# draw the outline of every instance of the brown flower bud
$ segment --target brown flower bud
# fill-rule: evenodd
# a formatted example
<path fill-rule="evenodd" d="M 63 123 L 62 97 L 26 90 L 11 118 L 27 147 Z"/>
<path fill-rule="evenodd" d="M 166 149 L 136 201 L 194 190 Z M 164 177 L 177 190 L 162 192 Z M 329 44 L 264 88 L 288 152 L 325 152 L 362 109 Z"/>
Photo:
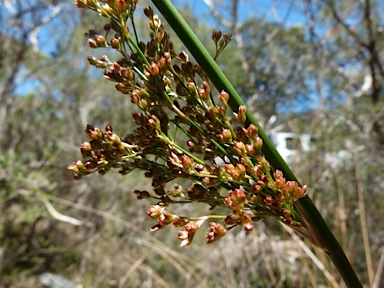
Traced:
<path fill-rule="evenodd" d="M 91 48 L 98 48 L 97 42 L 93 39 L 88 39 L 88 46 Z"/>
<path fill-rule="evenodd" d="M 128 5 L 127 0 L 116 0 L 116 11 L 121 14 L 125 13 L 127 10 L 128 9 Z"/>
<path fill-rule="evenodd" d="M 128 68 L 122 68 L 120 72 L 122 77 L 124 77 L 126 80 L 131 81 L 134 79 L 134 74 L 132 70 Z"/>
<path fill-rule="evenodd" d="M 273 203 L 273 200 L 272 196 L 268 195 L 264 198 L 263 202 L 265 202 L 263 203 L 269 206 L 270 205 Z"/>
<path fill-rule="evenodd" d="M 138 103 L 137 104 L 138 107 L 142 110 L 147 110 L 148 106 L 148 103 L 146 99 L 140 99 Z"/>
<path fill-rule="evenodd" d="M 244 106 L 239 106 L 238 110 L 238 114 L 234 113 L 235 115 L 235 117 L 241 126 L 244 126 L 246 119 L 246 107 Z"/>
<path fill-rule="evenodd" d="M 222 32 L 219 30 L 213 30 L 211 37 L 215 43 L 217 43 L 221 37 L 222 36 Z"/>
<path fill-rule="evenodd" d="M 253 145 L 251 144 L 246 144 L 245 146 L 247 155 L 251 156 L 255 156 L 257 153 L 255 152 L 257 152 Z"/>
<path fill-rule="evenodd" d="M 199 225 L 197 222 L 193 221 L 191 221 L 186 224 L 183 231 L 180 231 L 178 234 L 178 239 L 180 239 L 182 241 L 180 245 L 181 247 L 189 245 L 191 243 L 196 232 L 199 227 Z"/>
<path fill-rule="evenodd" d="M 139 200 L 143 199 L 150 198 L 150 195 L 148 191 L 142 190 L 135 190 L 133 191 L 137 196 L 135 197 Z"/>
<path fill-rule="evenodd" d="M 112 131 L 107 131 L 106 134 L 106 139 L 113 143 L 120 143 L 121 141 L 118 135 L 111 132 Z"/>
<path fill-rule="evenodd" d="M 196 87 L 194 83 L 192 82 L 188 82 L 187 81 L 186 86 L 188 90 L 189 91 L 193 93 L 197 92 L 196 91 Z"/>
<path fill-rule="evenodd" d="M 256 141 L 256 140 L 258 137 L 258 129 L 254 124 L 250 124 L 247 129 L 247 135 L 252 141 Z"/>
<path fill-rule="evenodd" d="M 244 213 L 243 215 L 242 213 L 242 222 L 244 223 L 248 223 L 252 220 L 251 217 L 252 215 L 248 213 Z"/>
<path fill-rule="evenodd" d="M 150 67 L 150 71 L 149 71 L 152 76 L 156 76 L 160 74 L 159 73 L 160 70 L 157 64 L 153 62 Z"/>
<path fill-rule="evenodd" d="M 224 222 L 228 225 L 233 225 L 237 223 L 236 219 L 234 219 L 233 215 L 227 215 L 225 219 L 224 218 Z"/>
<path fill-rule="evenodd" d="M 254 225 L 252 223 L 248 222 L 249 223 L 245 223 L 243 226 L 245 231 L 247 232 L 251 232 L 253 229 Z"/>
<path fill-rule="evenodd" d="M 102 140 L 104 136 L 102 132 L 97 128 L 94 129 L 96 130 L 90 131 L 88 132 L 91 139 L 94 140 Z"/>
<path fill-rule="evenodd" d="M 207 241 L 208 244 L 220 239 L 222 237 L 227 233 L 227 231 L 224 226 L 224 225 L 214 222 L 212 222 L 209 224 L 209 228 L 210 232 L 206 235 Z"/>
<path fill-rule="evenodd" d="M 157 205 L 151 205 L 149 209 L 147 211 L 148 216 L 153 219 L 155 219 L 161 216 L 163 212 L 163 208 L 161 206 Z"/>
<path fill-rule="evenodd" d="M 290 217 L 291 215 L 291 211 L 287 209 L 284 209 L 282 212 L 283 216 L 286 218 Z"/>
<path fill-rule="evenodd" d="M 92 148 L 91 144 L 89 142 L 85 142 L 81 144 L 81 153 L 83 157 L 87 157 L 91 156 Z"/>
<path fill-rule="evenodd" d="M 87 6 L 87 0 L 75 0 L 75 5 L 79 8 L 86 8 Z"/>
<path fill-rule="evenodd" d="M 97 35 L 95 36 L 95 40 L 96 42 L 98 47 L 105 47 L 106 45 L 106 41 L 104 36 L 102 35 Z"/>
<path fill-rule="evenodd" d="M 85 166 L 83 162 L 80 160 L 78 160 L 74 162 L 74 165 L 79 169 L 77 170 L 81 171 L 85 170 Z"/>
<path fill-rule="evenodd" d="M 196 147 L 196 143 L 192 140 L 188 140 L 187 142 L 187 146 L 190 148 L 192 148 L 192 149 Z"/>
<path fill-rule="evenodd" d="M 236 166 L 236 171 L 238 172 L 239 176 L 240 179 L 244 179 L 245 177 L 246 172 L 246 168 L 243 164 L 239 163 Z"/>
<path fill-rule="evenodd" d="M 179 217 L 179 218 L 174 221 L 173 220 L 173 225 L 176 227 L 182 227 L 186 225 L 189 221 L 184 217 Z"/>
<path fill-rule="evenodd" d="M 183 169 L 185 173 L 188 173 L 194 170 L 194 163 L 193 159 L 188 156 L 184 154 L 181 158 L 181 162 Z"/>
<path fill-rule="evenodd" d="M 152 19 L 154 14 L 152 13 L 154 12 L 152 8 L 149 6 L 148 7 L 144 9 L 144 14 L 150 19 Z"/>
<path fill-rule="evenodd" d="M 254 146 L 256 150 L 261 151 L 263 143 L 262 139 L 259 137 L 258 138 L 257 136 L 256 141 L 253 142 L 253 146 Z"/>
<path fill-rule="evenodd" d="M 85 168 L 88 170 L 92 170 L 96 168 L 97 167 L 97 163 L 93 160 L 89 160 L 85 162 Z"/>
<path fill-rule="evenodd" d="M 110 41 L 110 45 L 113 47 L 111 48 L 118 49 L 120 48 L 120 39 L 116 37 L 112 38 Z"/>
<path fill-rule="evenodd" d="M 231 199 L 233 203 L 238 204 L 245 204 L 247 202 L 247 198 L 245 192 L 243 190 L 239 189 L 234 189 L 236 190 L 231 190 L 228 195 L 230 199 Z"/>
<path fill-rule="evenodd" d="M 256 193 L 258 193 L 263 189 L 264 185 L 256 184 L 255 183 L 252 187 L 252 190 Z"/>
<path fill-rule="evenodd" d="M 228 129 L 223 129 L 222 134 L 221 132 L 222 137 L 222 141 L 225 143 L 229 143 L 232 142 L 232 134 L 230 130 Z"/>
<path fill-rule="evenodd" d="M 234 141 L 233 147 L 238 154 L 238 155 L 242 156 L 246 155 L 246 148 L 244 143 L 239 141 Z"/>
<path fill-rule="evenodd" d="M 251 170 L 252 175 L 253 175 L 259 178 L 260 177 L 264 174 L 262 167 L 261 168 L 258 164 L 257 166 L 254 166 Z"/>
<path fill-rule="evenodd" d="M 160 70 L 165 70 L 168 66 L 169 68 L 169 64 L 166 58 L 165 57 L 161 57 L 158 62 L 158 67 L 159 65 Z"/>
<path fill-rule="evenodd" d="M 227 92 L 223 91 L 219 94 L 219 98 L 224 107 L 227 107 L 229 98 L 229 94 Z"/>

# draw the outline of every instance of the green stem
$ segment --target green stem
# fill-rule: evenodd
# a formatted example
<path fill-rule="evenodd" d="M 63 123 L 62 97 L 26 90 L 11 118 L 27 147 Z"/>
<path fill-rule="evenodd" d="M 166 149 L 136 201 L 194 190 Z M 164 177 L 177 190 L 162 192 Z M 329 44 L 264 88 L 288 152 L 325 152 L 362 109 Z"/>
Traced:
<path fill-rule="evenodd" d="M 170 0 L 152 0 L 172 28 L 208 76 L 218 91 L 224 90 L 230 94 L 229 105 L 233 111 L 237 111 L 240 105 L 245 105 L 243 101 L 234 88 L 196 36 L 177 10 L 172 4 Z M 345 283 L 349 287 L 362 287 L 362 286 L 356 274 L 344 253 L 340 245 L 332 233 L 309 197 L 305 196 L 296 202 L 295 206 L 298 210 L 302 218 L 309 223 L 309 228 L 313 229 L 321 243 L 320 243 L 330 256 L 334 264 L 338 270 Z M 263 148 L 263 152 L 266 158 L 275 169 L 280 169 L 288 180 L 298 181 L 294 174 L 282 158 L 253 115 L 247 110 L 247 124 L 252 123 L 259 129 L 259 134 L 264 143 Z"/>

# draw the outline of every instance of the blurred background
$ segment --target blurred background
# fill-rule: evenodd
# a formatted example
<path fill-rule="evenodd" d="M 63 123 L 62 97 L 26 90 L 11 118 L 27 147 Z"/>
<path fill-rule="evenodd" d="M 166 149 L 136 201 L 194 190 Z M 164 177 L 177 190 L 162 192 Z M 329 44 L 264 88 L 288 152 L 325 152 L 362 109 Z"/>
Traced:
<path fill-rule="evenodd" d="M 109 123 L 116 133 L 123 136 L 134 129 L 131 118 L 132 106 L 130 98 L 114 90 L 113 83 L 103 80 L 102 71 L 88 66 L 86 56 L 99 56 L 110 51 L 88 49 L 85 34 L 90 28 L 102 33 L 105 19 L 90 11 L 77 9 L 71 0 L 0 0 L 0 287 L 330 287 L 343 287 L 339 275 L 323 252 L 294 237 L 275 221 L 258 222 L 252 233 L 246 234 L 238 228 L 219 241 L 209 245 L 204 244 L 204 229 L 197 234 L 191 246 L 180 248 L 176 228 L 168 227 L 155 233 L 148 231 L 155 223 L 145 213 L 151 201 L 137 201 L 132 189 L 150 189 L 150 182 L 138 171 L 124 177 L 113 171 L 104 176 L 92 175 L 76 182 L 66 168 L 80 157 L 79 146 L 88 139 L 83 129 L 89 123 L 102 129 Z M 174 0 L 175 4 L 209 50 L 214 52 L 214 43 L 210 38 L 213 28 L 232 33 L 234 39 L 218 59 L 220 66 L 247 103 L 302 183 L 309 186 L 308 192 L 344 249 L 365 287 L 383 287 L 384 244 L 384 180 L 384 1 L 374 0 Z M 148 29 L 141 9 L 151 3 L 140 0 L 136 18 L 139 34 L 148 39 Z M 206 207 L 177 207 L 183 214 L 208 213 Z M 172 37 L 176 47 L 183 48 L 176 36 Z"/>

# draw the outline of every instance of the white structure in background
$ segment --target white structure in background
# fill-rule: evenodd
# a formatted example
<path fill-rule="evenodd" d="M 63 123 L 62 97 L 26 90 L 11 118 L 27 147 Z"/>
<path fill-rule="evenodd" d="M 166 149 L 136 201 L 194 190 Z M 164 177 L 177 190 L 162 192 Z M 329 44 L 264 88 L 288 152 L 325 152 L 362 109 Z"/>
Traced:
<path fill-rule="evenodd" d="M 315 142 L 315 136 L 308 134 L 297 134 L 289 132 L 272 132 L 268 135 L 271 140 L 282 157 L 289 164 L 295 161 L 295 157 L 300 157 L 300 153 L 306 153 L 310 151 L 311 142 Z"/>

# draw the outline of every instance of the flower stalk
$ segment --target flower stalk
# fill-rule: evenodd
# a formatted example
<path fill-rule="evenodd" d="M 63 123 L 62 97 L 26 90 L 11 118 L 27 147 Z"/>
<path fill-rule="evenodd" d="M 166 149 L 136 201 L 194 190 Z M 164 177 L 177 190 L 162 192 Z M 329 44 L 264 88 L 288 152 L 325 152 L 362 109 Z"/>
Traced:
<path fill-rule="evenodd" d="M 115 88 L 124 95 L 128 95 L 138 111 L 131 114 L 137 128 L 124 137 L 118 136 L 108 124 L 104 131 L 90 125 L 84 128 L 90 139 L 81 145 L 81 154 L 85 160 L 76 160 L 69 168 L 76 180 L 95 172 L 103 175 L 115 168 L 124 175 L 135 169 L 143 170 L 144 176 L 151 179 L 153 191 L 134 190 L 137 199 L 154 199 L 157 203 L 150 206 L 147 215 L 158 222 L 150 231 L 156 231 L 170 225 L 184 228 L 177 236 L 183 246 L 189 245 L 204 222 L 210 220 L 209 231 L 206 235 L 207 243 L 212 243 L 223 237 L 231 229 L 240 226 L 247 232 L 252 231 L 254 222 L 269 218 L 273 218 L 292 228 L 318 246 L 328 251 L 332 259 L 337 255 L 343 259 L 340 263 L 349 264 L 329 229 L 306 194 L 306 186 L 301 186 L 243 102 L 240 97 L 183 19 L 169 1 L 153 1 L 198 62 L 193 63 L 185 52 L 175 52 L 173 45 L 160 19 L 150 7 L 143 11 L 149 21 L 150 39 L 148 43 L 140 42 L 130 34 L 134 14 L 137 0 L 75 0 L 77 7 L 91 9 L 109 21 L 104 27 L 104 35 L 92 30 L 87 33 L 89 46 L 94 49 L 112 49 L 118 51 L 122 58 L 111 62 L 106 55 L 88 58 L 89 64 L 102 69 L 106 79 L 115 83 Z M 206 203 L 212 211 L 216 206 L 227 208 L 228 214 L 195 216 L 177 215 L 170 212 L 173 204 Z M 216 45 L 215 60 L 231 40 L 231 36 L 214 30 L 212 37 Z M 210 82 L 220 91 L 217 96 L 212 91 Z M 114 36 L 109 35 L 111 30 L 115 32 Z"/>
<path fill-rule="evenodd" d="M 294 230 L 308 239 L 317 246 L 321 247 L 328 253 L 343 279 L 348 287 L 362 287 L 360 282 L 340 245 L 330 230 L 310 198 L 306 195 L 300 199 L 295 203 L 295 207 L 299 213 L 306 231 L 300 231 L 301 228 Z M 223 90 L 228 92 L 231 96 L 228 101 L 228 105 L 234 112 L 240 105 L 245 105 L 243 101 L 231 84 L 201 43 L 177 10 L 169 0 L 159 1 L 153 0 L 153 2 L 162 14 L 172 28 L 207 74 L 216 88 L 220 91 Z M 263 140 L 263 147 L 262 151 L 266 158 L 273 167 L 281 170 L 286 178 L 299 183 L 296 177 L 277 151 L 273 144 L 269 139 L 252 114 L 247 112 L 247 123 L 251 123 L 257 127 L 260 136 Z"/>

